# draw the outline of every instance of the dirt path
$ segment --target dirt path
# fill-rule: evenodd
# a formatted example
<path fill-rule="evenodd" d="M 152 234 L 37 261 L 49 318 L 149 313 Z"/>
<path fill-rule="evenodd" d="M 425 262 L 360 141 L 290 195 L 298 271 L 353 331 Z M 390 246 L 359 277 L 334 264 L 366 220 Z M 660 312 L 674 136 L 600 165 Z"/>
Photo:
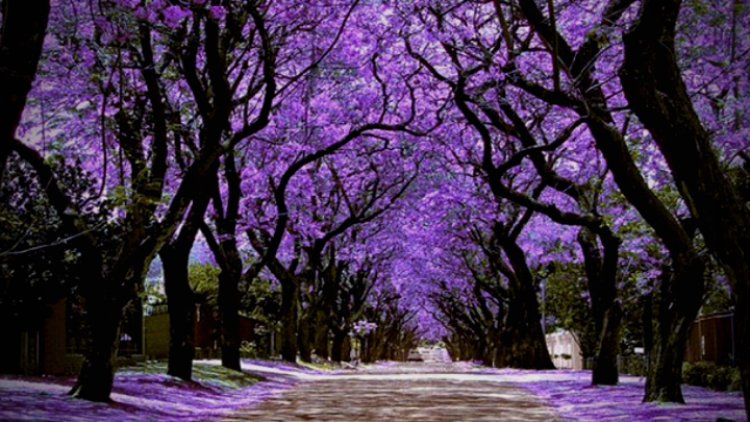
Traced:
<path fill-rule="evenodd" d="M 490 375 L 463 372 L 461 366 L 435 362 L 378 366 L 353 373 L 308 377 L 302 380 L 292 389 L 254 408 L 244 410 L 228 420 L 271 421 L 401 421 L 405 420 L 442 421 L 542 421 L 560 420 L 553 411 L 524 390 L 510 384 L 499 382 Z"/>

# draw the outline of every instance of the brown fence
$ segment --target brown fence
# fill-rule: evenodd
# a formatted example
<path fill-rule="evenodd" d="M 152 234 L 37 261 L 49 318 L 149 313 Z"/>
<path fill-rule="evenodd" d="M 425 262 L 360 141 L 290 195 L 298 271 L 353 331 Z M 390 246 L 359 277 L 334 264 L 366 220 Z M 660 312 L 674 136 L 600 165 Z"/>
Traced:
<path fill-rule="evenodd" d="M 723 313 L 704 316 L 697 319 L 690 328 L 688 342 L 685 359 L 687 362 L 708 361 L 721 365 L 730 365 L 734 363 L 734 328 L 733 313 Z"/>
<path fill-rule="evenodd" d="M 196 358 L 216 358 L 220 356 L 220 324 L 218 311 L 207 306 L 197 306 L 194 329 L 194 344 L 196 348 Z M 148 358 L 159 359 L 168 357 L 169 347 L 169 317 L 166 311 L 166 307 L 160 307 L 152 315 L 145 317 L 146 354 Z M 240 315 L 240 340 L 250 342 L 254 340 L 254 320 Z"/>

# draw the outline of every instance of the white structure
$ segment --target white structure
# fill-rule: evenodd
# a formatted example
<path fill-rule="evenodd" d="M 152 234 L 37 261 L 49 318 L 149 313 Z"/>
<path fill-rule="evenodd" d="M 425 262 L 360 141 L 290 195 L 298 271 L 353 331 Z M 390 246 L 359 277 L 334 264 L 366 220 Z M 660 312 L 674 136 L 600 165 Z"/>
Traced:
<path fill-rule="evenodd" d="M 582 370 L 584 366 L 583 357 L 582 358 L 580 347 L 573 333 L 569 331 L 558 330 L 545 336 L 547 346 L 551 357 L 556 368 L 561 369 L 565 369 Z"/>

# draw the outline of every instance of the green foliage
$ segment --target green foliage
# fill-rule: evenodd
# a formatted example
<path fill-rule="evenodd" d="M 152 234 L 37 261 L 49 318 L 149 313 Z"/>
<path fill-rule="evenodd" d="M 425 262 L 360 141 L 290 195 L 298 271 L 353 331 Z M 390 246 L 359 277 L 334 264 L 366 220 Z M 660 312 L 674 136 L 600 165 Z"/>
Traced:
<path fill-rule="evenodd" d="M 643 347 L 644 341 L 644 302 L 643 289 L 649 287 L 639 285 L 639 281 L 647 278 L 642 268 L 637 265 L 633 265 L 625 270 L 621 270 L 620 275 L 620 281 L 618 284 L 618 296 L 622 303 L 624 317 L 622 321 L 621 354 L 626 355 L 633 355 L 635 347 Z M 641 359 L 637 356 L 633 356 L 638 360 Z"/>
<path fill-rule="evenodd" d="M 59 217 L 49 201 L 32 168 L 15 156 L 11 154 L 6 170 L 5 181 L 0 190 L 0 225 L 4 228 L 0 233 L 0 309 L 4 323 L 33 325 L 44 316 L 45 304 L 54 302 L 71 294 L 87 269 L 84 263 L 79 261 L 80 253 L 70 246 L 72 238 L 63 228 Z M 96 202 L 96 187 L 91 177 L 79 165 L 65 165 L 59 156 L 52 155 L 47 160 L 59 178 L 61 186 L 72 199 L 77 213 L 99 230 L 93 233 L 100 238 L 102 247 L 107 248 L 107 239 L 116 238 L 117 232 L 107 223 L 109 215 L 107 204 Z"/>
<path fill-rule="evenodd" d="M 144 311 L 146 315 L 151 315 L 154 311 L 154 307 L 158 305 L 162 305 L 167 303 L 166 295 L 161 290 L 159 284 L 149 283 L 144 284 L 144 290 L 141 295 L 141 299 L 144 307 Z"/>
<path fill-rule="evenodd" d="M 257 344 L 254 342 L 242 341 L 240 347 L 240 353 L 242 358 L 258 358 L 258 351 Z"/>
<path fill-rule="evenodd" d="M 217 305 L 219 282 L 219 275 L 221 271 L 218 267 L 208 264 L 193 263 L 189 265 L 188 273 L 188 277 L 191 287 L 196 295 L 202 302 L 207 303 L 213 306 Z"/>
<path fill-rule="evenodd" d="M 122 186 L 118 186 L 111 190 L 111 191 L 108 195 L 108 199 L 112 204 L 113 206 L 118 207 L 124 207 L 128 204 L 129 192 L 128 188 Z"/>
<path fill-rule="evenodd" d="M 547 278 L 546 286 L 545 313 L 552 318 L 548 318 L 547 333 L 559 329 L 567 330 L 576 334 L 580 342 L 581 350 L 584 356 L 593 356 L 597 340 L 597 336 L 590 308 L 590 303 L 584 271 L 579 265 L 557 265 Z"/>
<path fill-rule="evenodd" d="M 701 309 L 701 314 L 705 315 L 722 312 L 730 311 L 734 307 L 734 302 L 727 279 L 722 269 L 717 263 L 713 261 L 708 265 L 703 305 Z"/>
<path fill-rule="evenodd" d="M 712 362 L 702 361 L 694 363 L 685 363 L 683 367 L 683 382 L 687 384 L 705 387 L 716 390 L 723 391 L 739 391 L 741 387 L 740 373 L 737 367 L 719 366 Z"/>
<path fill-rule="evenodd" d="M 281 302 L 280 291 L 274 288 L 272 283 L 268 280 L 262 279 L 255 279 L 248 287 L 242 298 L 241 307 L 245 314 L 257 322 L 258 326 L 257 330 L 270 330 L 280 318 L 279 310 Z"/>
<path fill-rule="evenodd" d="M 248 345 L 245 351 L 246 357 L 266 357 L 271 348 L 271 335 L 278 327 L 278 321 L 280 320 L 281 296 L 279 290 L 274 288 L 273 284 L 269 281 L 264 279 L 256 279 L 246 287 L 241 298 L 241 312 L 246 316 L 254 320 L 254 335 L 255 341 Z"/>

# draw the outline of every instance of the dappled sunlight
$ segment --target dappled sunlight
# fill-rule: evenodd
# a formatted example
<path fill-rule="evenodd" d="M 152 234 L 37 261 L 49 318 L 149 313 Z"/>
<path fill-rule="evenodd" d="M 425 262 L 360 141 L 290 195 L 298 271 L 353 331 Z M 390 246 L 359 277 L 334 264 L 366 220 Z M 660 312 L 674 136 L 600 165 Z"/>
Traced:
<path fill-rule="evenodd" d="M 522 388 L 499 382 L 490 375 L 477 375 L 457 373 L 429 373 L 437 369 L 443 371 L 450 367 L 417 363 L 413 364 L 383 365 L 393 372 L 405 368 L 410 372 L 382 374 L 372 371 L 380 365 L 362 369 L 355 374 L 338 373 L 334 374 L 304 375 L 305 380 L 296 388 L 257 407 L 241 412 L 228 420 L 264 420 L 275 421 L 298 420 L 410 420 L 441 421 L 470 420 L 502 420 L 545 421 L 558 420 L 553 410 L 535 397 L 525 392 Z M 464 365 L 456 365 L 456 370 L 465 370 Z M 421 368 L 423 373 L 417 373 L 412 370 L 417 367 Z"/>
<path fill-rule="evenodd" d="M 682 386 L 686 404 L 642 403 L 644 392 L 644 379 L 626 376 L 622 377 L 619 386 L 591 386 L 591 373 L 587 371 L 567 371 L 558 376 L 548 373 L 520 373 L 500 376 L 511 382 L 517 383 L 552 406 L 563 416 L 569 419 L 586 421 L 609 420 L 713 421 L 720 417 L 736 421 L 746 421 L 746 417 L 741 393 L 719 392 L 691 386 Z"/>
<path fill-rule="evenodd" d="M 323 420 L 401 420 L 414 419 L 434 421 L 473 420 L 573 420 L 577 421 L 642 420 L 687 421 L 715 420 L 720 417 L 736 421 L 746 420 L 740 393 L 717 392 L 690 386 L 682 386 L 687 404 L 642 404 L 644 378 L 622 376 L 618 386 L 591 386 L 590 371 L 493 369 L 468 362 L 446 363 L 442 362 L 416 363 L 385 362 L 332 371 L 318 371 L 282 361 L 242 360 L 243 373 L 224 369 L 218 360 L 197 361 L 194 366 L 195 382 L 186 382 L 164 374 L 165 363 L 154 362 L 123 369 L 116 377 L 111 404 L 93 403 L 66 396 L 74 378 L 33 378 L 7 377 L 0 380 L 0 420 L 60 420 L 85 421 L 107 419 L 130 421 L 155 420 L 246 420 L 281 421 L 306 419 Z"/>
<path fill-rule="evenodd" d="M 125 421 L 162 420 L 202 420 L 219 418 L 268 398 L 291 385 L 277 381 L 258 383 L 259 376 L 242 374 L 214 365 L 196 362 L 194 366 L 195 382 L 187 382 L 164 374 L 166 367 L 164 363 L 151 363 L 122 369 L 116 376 L 110 403 L 94 403 L 69 397 L 67 393 L 74 382 L 74 378 L 35 378 L 31 380 L 8 378 L 0 379 L 0 420 L 59 420 L 86 421 L 107 419 Z"/>

